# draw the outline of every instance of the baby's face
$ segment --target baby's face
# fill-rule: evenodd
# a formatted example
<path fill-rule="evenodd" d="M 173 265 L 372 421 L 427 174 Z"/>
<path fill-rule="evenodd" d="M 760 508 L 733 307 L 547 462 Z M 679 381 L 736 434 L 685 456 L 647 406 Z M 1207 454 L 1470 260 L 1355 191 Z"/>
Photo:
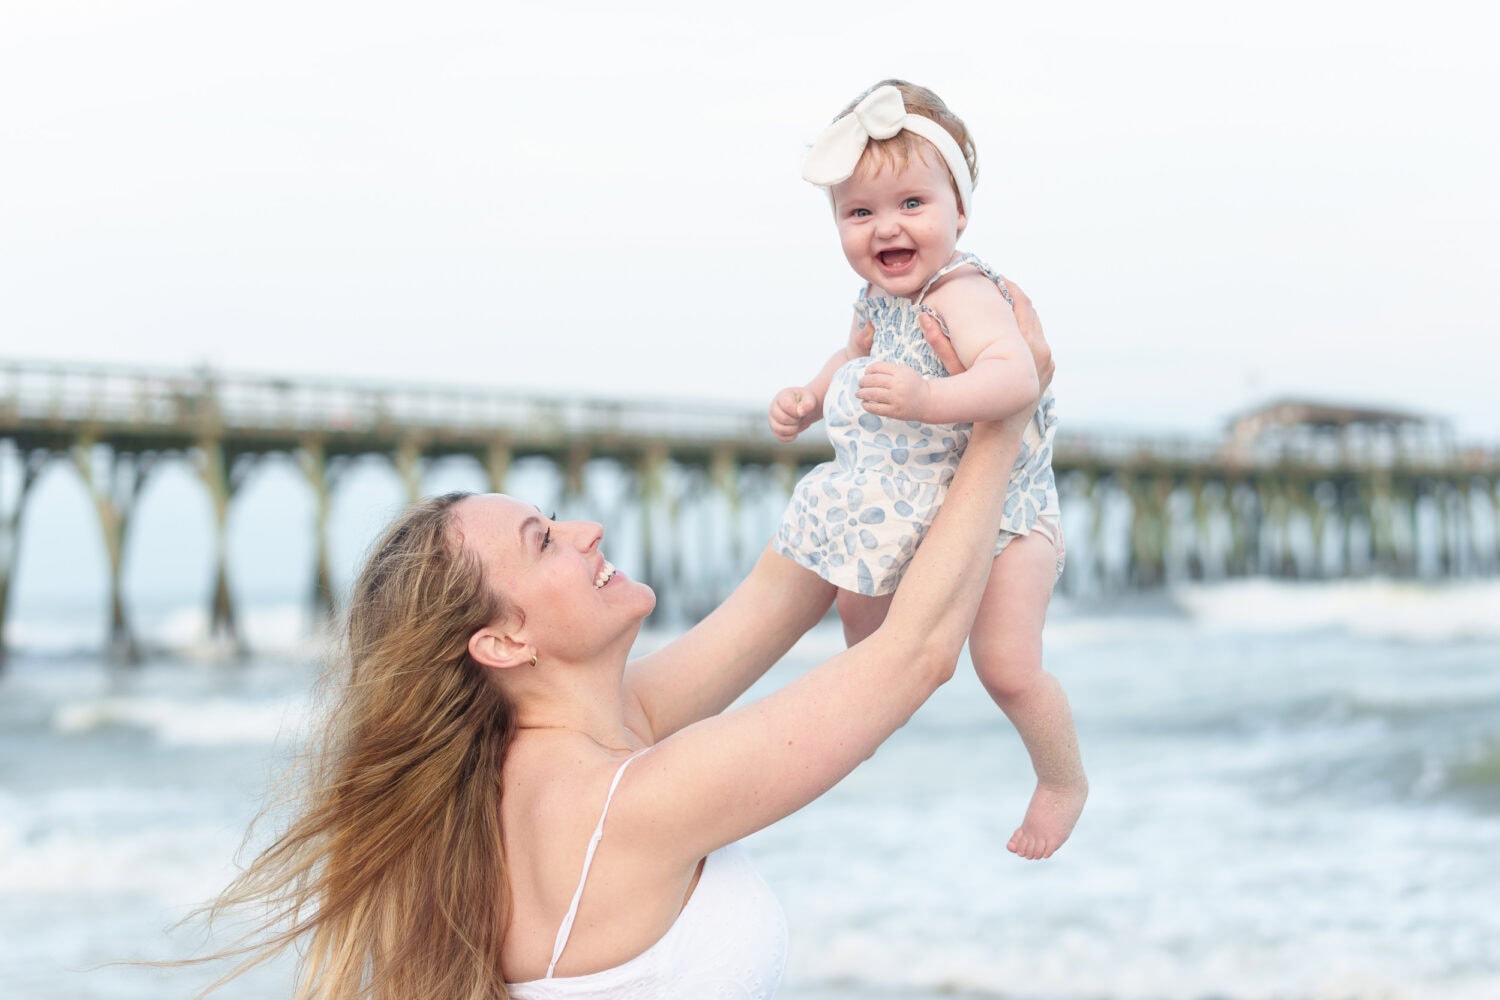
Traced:
<path fill-rule="evenodd" d="M 929 278 L 952 258 L 959 235 L 967 221 L 952 188 L 952 181 L 940 155 L 923 141 L 922 155 L 910 158 L 902 169 L 880 168 L 869 155 L 862 160 L 852 177 L 832 187 L 835 218 L 845 256 L 855 271 L 874 286 L 876 291 L 914 298 Z"/>

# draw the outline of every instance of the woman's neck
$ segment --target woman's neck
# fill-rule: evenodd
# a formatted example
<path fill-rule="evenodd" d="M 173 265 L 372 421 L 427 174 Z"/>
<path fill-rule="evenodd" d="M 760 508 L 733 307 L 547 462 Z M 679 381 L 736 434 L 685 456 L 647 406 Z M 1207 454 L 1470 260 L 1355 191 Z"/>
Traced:
<path fill-rule="evenodd" d="M 571 731 L 586 735 L 596 742 L 614 747 L 636 748 L 642 741 L 626 725 L 625 715 L 626 695 L 623 684 L 624 664 L 566 665 L 540 662 L 537 668 L 528 668 L 527 683 L 515 685 L 511 692 L 516 709 L 517 728 L 523 731 Z"/>

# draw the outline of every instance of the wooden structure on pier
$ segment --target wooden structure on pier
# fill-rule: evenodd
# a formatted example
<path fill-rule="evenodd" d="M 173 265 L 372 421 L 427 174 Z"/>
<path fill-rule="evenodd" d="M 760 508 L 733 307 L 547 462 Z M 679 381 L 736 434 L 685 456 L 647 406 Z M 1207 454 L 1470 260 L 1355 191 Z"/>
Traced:
<path fill-rule="evenodd" d="M 414 499 L 425 463 L 459 454 L 477 462 L 491 488 L 502 490 L 515 460 L 539 455 L 559 467 L 566 495 L 581 496 L 590 461 L 607 458 L 627 472 L 642 533 L 671 532 L 684 497 L 666 495 L 663 472 L 669 467 L 691 470 L 734 511 L 746 469 L 757 470 L 785 496 L 799 470 L 828 456 L 828 445 L 816 431 L 789 445 L 771 438 L 761 410 L 676 402 L 576 400 L 465 387 L 388 385 L 76 365 L 0 364 L 0 438 L 21 466 L 11 496 L 0 501 L 0 624 L 3 628 L 28 492 L 43 468 L 60 461 L 72 464 L 92 498 L 108 557 L 111 652 L 126 661 L 137 652 L 120 580 L 133 506 L 148 478 L 165 460 L 190 462 L 212 498 L 216 536 L 210 629 L 229 648 L 243 647 L 230 586 L 226 528 L 234 497 L 260 458 L 277 453 L 294 456 L 315 499 L 313 598 L 325 612 L 333 602 L 327 539 L 330 496 L 351 460 L 373 454 L 386 456 Z M 1500 568 L 1500 450 L 1458 447 L 1428 421 L 1376 411 L 1284 400 L 1242 417 L 1218 440 L 1091 434 L 1064 427 L 1054 461 L 1061 487 L 1070 565 L 1063 588 L 1083 592 L 1210 577 L 1264 574 L 1307 576 L 1495 574 Z M 648 543 L 639 576 L 660 587 L 673 581 L 648 562 L 657 547 Z M 729 566 L 716 579 L 732 582 L 747 567 Z M 701 594 L 705 607 L 723 595 Z"/>
<path fill-rule="evenodd" d="M 1060 440 L 1056 467 L 1090 503 L 1066 507 L 1092 512 L 1095 533 L 1105 527 L 1101 513 L 1111 493 L 1128 511 L 1127 552 L 1104 572 L 1118 585 L 1151 586 L 1172 580 L 1263 575 L 1291 578 L 1359 577 L 1364 575 L 1450 577 L 1500 574 L 1500 449 L 1459 446 L 1445 422 L 1405 412 L 1308 400 L 1278 400 L 1231 419 L 1221 440 L 1139 443 L 1092 459 L 1087 436 Z M 1067 524 L 1077 533 L 1077 517 L 1068 517 Z"/>
<path fill-rule="evenodd" d="M 464 455 L 481 466 L 491 489 L 503 490 L 511 463 L 524 457 L 545 456 L 562 467 L 566 495 L 582 495 L 585 464 L 594 459 L 614 459 L 632 470 L 643 512 L 661 502 L 661 475 L 668 461 L 706 469 L 713 480 L 732 492 L 732 473 L 741 463 L 771 467 L 789 484 L 797 466 L 820 460 L 828 449 L 811 435 L 791 446 L 774 441 L 760 416 L 737 408 L 673 402 L 575 400 L 452 386 L 386 385 L 223 375 L 209 371 L 165 372 L 102 366 L 0 363 L 0 442 L 10 442 L 22 465 L 15 493 L 0 509 L 0 622 L 3 626 L 27 495 L 44 467 L 58 460 L 74 465 L 94 503 L 108 558 L 111 614 L 109 644 L 114 657 L 130 661 L 138 654 L 121 587 L 125 542 L 135 504 L 152 471 L 171 459 L 189 461 L 212 498 L 216 536 L 211 621 L 213 637 L 235 649 L 242 646 L 230 589 L 226 529 L 231 503 L 259 459 L 278 453 L 295 457 L 315 498 L 313 600 L 325 611 L 333 602 L 327 538 L 330 497 L 351 460 L 371 454 L 387 456 L 411 499 L 417 498 L 424 463 Z M 640 574 L 649 581 L 654 575 L 649 565 Z M 647 532 L 657 519 L 644 517 Z"/>

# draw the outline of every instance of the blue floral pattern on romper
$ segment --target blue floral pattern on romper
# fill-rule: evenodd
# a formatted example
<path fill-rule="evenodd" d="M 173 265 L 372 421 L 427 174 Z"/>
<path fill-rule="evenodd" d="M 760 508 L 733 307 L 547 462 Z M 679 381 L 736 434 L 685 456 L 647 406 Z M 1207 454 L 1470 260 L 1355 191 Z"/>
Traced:
<path fill-rule="evenodd" d="M 814 468 L 797 483 L 773 543 L 775 550 L 844 589 L 871 596 L 893 592 L 943 501 L 973 428 L 971 423 L 931 424 L 880 417 L 866 412 L 854 394 L 866 367 L 876 360 L 903 363 L 928 378 L 947 377 L 947 372 L 923 337 L 917 318 L 921 312 L 935 313 L 921 302 L 933 282 L 960 266 L 973 266 L 993 280 L 1008 302 L 1013 301 L 1003 278 L 972 254 L 963 254 L 931 277 L 915 300 L 895 296 L 859 297 L 855 309 L 874 327 L 871 355 L 846 362 L 833 376 L 824 401 L 824 420 L 835 458 Z M 997 555 L 1013 537 L 1030 533 L 1042 513 L 1056 518 L 1058 503 L 1052 460 L 1056 423 L 1055 402 L 1049 389 L 1025 431 L 1020 452 L 1009 479 Z"/>

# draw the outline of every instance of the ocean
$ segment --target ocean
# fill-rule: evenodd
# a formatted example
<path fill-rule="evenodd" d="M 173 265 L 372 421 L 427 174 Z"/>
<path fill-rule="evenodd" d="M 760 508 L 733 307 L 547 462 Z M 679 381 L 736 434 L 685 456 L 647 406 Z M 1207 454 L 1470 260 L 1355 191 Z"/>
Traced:
<path fill-rule="evenodd" d="M 1188 586 L 1101 607 L 1058 599 L 1046 630 L 1047 662 L 1071 696 L 1093 792 L 1075 835 L 1051 861 L 1021 862 L 1003 848 L 1029 797 L 1031 772 L 1014 731 L 984 695 L 968 666 L 870 760 L 824 798 L 748 842 L 761 871 L 783 901 L 792 937 L 783 1000 L 937 1000 L 1492 1000 L 1500 996 L 1500 582 L 1413 585 L 1382 581 L 1306 584 L 1243 582 Z M 70 648 L 68 622 L 32 624 L 0 681 L 0 996 L 12 1000 L 126 1000 L 191 996 L 216 970 L 111 964 L 202 953 L 202 924 L 174 925 L 226 883 L 248 825 L 306 721 L 318 657 L 295 610 L 247 607 L 245 619 L 262 652 L 241 665 L 159 654 L 134 672 L 109 671 L 92 652 Z M 781 684 L 840 647 L 837 626 L 825 624 L 807 637 L 747 698 Z M 256 971 L 217 994 L 226 998 L 286 997 L 289 967 L 284 962 Z M 672 638 L 666 631 L 642 634 L 641 649 Z M 163 617 L 157 634 L 194 632 Z"/>

